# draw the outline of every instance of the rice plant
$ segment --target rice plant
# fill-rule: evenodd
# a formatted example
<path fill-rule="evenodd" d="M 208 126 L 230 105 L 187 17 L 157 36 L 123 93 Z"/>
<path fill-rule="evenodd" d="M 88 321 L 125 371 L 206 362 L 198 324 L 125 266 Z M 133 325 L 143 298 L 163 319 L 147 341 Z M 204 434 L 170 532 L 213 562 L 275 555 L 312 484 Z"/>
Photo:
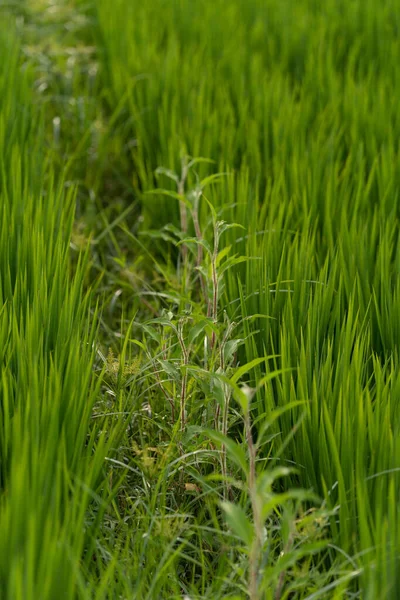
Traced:
<path fill-rule="evenodd" d="M 399 590 L 400 531 L 399 360 L 399 114 L 398 110 L 400 43 L 398 2 L 287 0 L 151 0 L 27 0 L 0 4 L 0 456 L 0 591 L 5 599 L 105 598 L 243 599 L 398 598 Z"/>

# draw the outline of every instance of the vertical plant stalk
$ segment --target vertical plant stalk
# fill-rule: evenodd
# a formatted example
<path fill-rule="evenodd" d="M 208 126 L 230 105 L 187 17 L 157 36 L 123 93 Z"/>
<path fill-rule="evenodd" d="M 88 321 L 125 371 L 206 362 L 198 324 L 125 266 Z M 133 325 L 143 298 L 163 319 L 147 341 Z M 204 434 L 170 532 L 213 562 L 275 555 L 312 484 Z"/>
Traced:
<path fill-rule="evenodd" d="M 192 214 L 192 218 L 196 237 L 199 242 L 201 242 L 203 238 L 200 225 L 199 214 L 199 203 L 201 195 L 201 191 L 196 191 Z M 201 290 L 206 305 L 208 302 L 207 285 L 202 273 L 199 271 L 200 282 Z M 198 243 L 197 250 L 196 267 L 201 267 L 203 260 L 203 247 L 201 243 Z"/>
<path fill-rule="evenodd" d="M 253 440 L 251 428 L 250 412 L 250 408 L 248 405 L 244 417 L 246 437 L 248 446 L 249 462 L 248 486 L 253 516 L 254 528 L 254 539 L 250 553 L 249 564 L 249 592 L 250 600 L 260 600 L 258 585 L 258 579 L 263 541 L 263 525 L 261 512 L 257 492 L 256 465 L 256 449 Z"/>
<path fill-rule="evenodd" d="M 178 193 L 180 196 L 184 197 L 185 193 L 185 187 L 186 181 L 188 174 L 188 165 L 187 158 L 183 156 L 181 163 L 181 175 L 177 185 Z M 180 224 L 182 233 L 186 238 L 188 231 L 188 214 L 186 205 L 181 199 L 179 203 L 180 209 Z M 187 275 L 187 269 L 188 249 L 185 243 L 182 246 L 182 257 L 185 279 Z"/>
<path fill-rule="evenodd" d="M 274 600 L 280 600 L 282 595 L 283 588 L 286 574 L 286 570 L 282 570 L 279 576 L 279 578 L 277 586 L 275 593 Z M 288 539 L 285 547 L 282 554 L 286 554 L 292 549 L 293 545 L 294 537 L 293 532 L 291 532 Z"/>
<path fill-rule="evenodd" d="M 219 244 L 219 234 L 218 223 L 216 223 L 214 231 L 214 246 L 213 253 L 211 257 L 211 264 L 212 294 L 212 298 L 209 302 L 208 309 L 208 316 L 212 318 L 214 323 L 217 324 L 218 312 L 219 282 L 217 267 L 217 263 Z M 212 350 L 215 346 L 216 336 L 214 330 L 212 333 L 210 346 Z"/>
<path fill-rule="evenodd" d="M 221 432 L 224 436 L 228 436 L 228 421 L 230 404 L 231 392 L 227 385 L 223 383 L 224 387 L 224 404 L 222 417 Z M 222 373 L 225 373 L 226 369 L 224 354 L 225 346 L 231 334 L 234 327 L 234 323 L 229 323 L 220 346 L 220 366 Z M 221 470 L 225 482 L 228 474 L 227 465 L 227 453 L 225 444 L 222 444 L 221 449 Z M 232 488 L 227 482 L 224 486 L 224 492 L 225 500 L 232 499 Z M 216 414 L 216 425 L 218 425 L 220 408 L 218 404 Z"/>
<path fill-rule="evenodd" d="M 189 363 L 189 354 L 185 344 L 183 334 L 184 321 L 185 320 L 181 319 L 176 330 L 178 341 L 180 345 L 183 359 L 182 364 L 184 368 L 182 374 L 180 396 L 180 415 L 181 431 L 184 431 L 186 426 L 186 418 L 185 414 L 186 406 L 187 392 L 187 388 L 188 376 L 187 367 Z"/>

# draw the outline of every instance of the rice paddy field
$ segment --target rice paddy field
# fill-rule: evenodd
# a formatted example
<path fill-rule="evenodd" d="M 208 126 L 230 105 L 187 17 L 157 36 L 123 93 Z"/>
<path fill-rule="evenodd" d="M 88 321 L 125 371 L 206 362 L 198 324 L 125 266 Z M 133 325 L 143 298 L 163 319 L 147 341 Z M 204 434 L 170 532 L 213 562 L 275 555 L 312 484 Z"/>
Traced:
<path fill-rule="evenodd" d="M 322 599 L 397 600 L 400 596 L 400 70 L 400 5 L 398 0 L 74 0 L 0 0 L 0 600 L 309 600 Z"/>

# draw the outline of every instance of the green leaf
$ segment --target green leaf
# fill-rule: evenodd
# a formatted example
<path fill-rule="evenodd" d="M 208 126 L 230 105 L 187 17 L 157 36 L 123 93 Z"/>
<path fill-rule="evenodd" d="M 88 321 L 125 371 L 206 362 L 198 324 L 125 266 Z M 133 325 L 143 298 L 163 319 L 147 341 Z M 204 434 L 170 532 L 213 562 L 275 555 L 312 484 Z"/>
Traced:
<path fill-rule="evenodd" d="M 169 197 L 179 201 L 186 205 L 189 208 L 191 208 L 191 205 L 187 198 L 183 195 L 173 191 L 161 188 L 157 188 L 155 189 L 146 191 L 144 194 L 149 195 L 160 195 Z"/>
<path fill-rule="evenodd" d="M 177 185 L 179 182 L 179 176 L 173 171 L 169 169 L 162 167 L 158 167 L 155 171 L 156 176 L 164 175 L 169 178 L 172 179 Z"/>
<path fill-rule="evenodd" d="M 161 366 L 165 373 L 176 382 L 180 382 L 181 376 L 179 370 L 169 361 L 158 359 L 158 361 L 157 361 Z"/>
<path fill-rule="evenodd" d="M 200 181 L 200 184 L 201 188 L 205 188 L 208 185 L 212 183 L 220 181 L 223 177 L 224 177 L 229 173 L 218 173 L 208 176 Z"/>
<path fill-rule="evenodd" d="M 248 463 L 246 454 L 244 450 L 240 445 L 230 438 L 215 430 L 208 429 L 204 429 L 203 432 L 215 442 L 221 445 L 225 446 L 228 455 L 232 461 L 236 463 L 236 465 L 240 467 L 244 474 L 247 476 L 248 468 Z"/>
<path fill-rule="evenodd" d="M 194 341 L 203 333 L 208 329 L 213 330 L 217 332 L 217 328 L 213 323 L 212 319 L 208 318 L 202 319 L 192 327 L 190 329 L 188 334 L 188 338 L 189 344 L 193 344 Z"/>
<path fill-rule="evenodd" d="M 218 270 L 218 274 L 220 277 L 229 269 L 237 265 L 246 262 L 253 259 L 251 257 L 241 256 L 239 257 L 231 257 L 224 262 L 219 268 Z"/>
<path fill-rule="evenodd" d="M 177 242 L 177 246 L 190 243 L 204 247 L 209 254 L 210 255 L 212 255 L 212 250 L 210 245 L 207 241 L 203 239 L 199 239 L 195 237 L 187 237 Z"/>
<path fill-rule="evenodd" d="M 221 506 L 225 514 L 225 518 L 228 525 L 232 530 L 242 541 L 249 549 L 252 544 L 254 536 L 254 528 L 243 509 L 240 505 L 226 501 L 221 503 Z"/>
<path fill-rule="evenodd" d="M 231 382 L 235 384 L 239 381 L 240 381 L 243 376 L 255 367 L 265 362 L 266 358 L 267 357 L 263 357 L 259 358 L 256 358 L 238 368 L 235 373 L 230 379 Z"/>
<path fill-rule="evenodd" d="M 191 168 L 195 165 L 199 163 L 202 163 L 215 164 L 215 161 L 211 159 L 203 157 L 198 157 L 191 159 L 187 165 L 189 169 Z"/>

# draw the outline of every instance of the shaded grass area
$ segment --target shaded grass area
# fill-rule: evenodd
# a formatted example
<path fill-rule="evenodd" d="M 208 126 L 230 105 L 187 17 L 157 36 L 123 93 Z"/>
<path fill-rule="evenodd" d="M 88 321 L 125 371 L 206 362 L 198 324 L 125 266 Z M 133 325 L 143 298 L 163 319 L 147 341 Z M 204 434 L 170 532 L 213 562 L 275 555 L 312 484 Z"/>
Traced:
<path fill-rule="evenodd" d="M 5 598 L 353 598 L 398 598 L 400 450 L 399 445 L 399 173 L 398 65 L 400 56 L 399 15 L 396 2 L 286 1 L 177 1 L 77 0 L 70 2 L 16 4 L 0 38 L 6 60 L 0 70 L 1 244 L 0 330 L 2 338 L 0 520 L 5 535 L 1 543 L 0 582 Z M 18 46 L 14 25 L 23 40 Z"/>

